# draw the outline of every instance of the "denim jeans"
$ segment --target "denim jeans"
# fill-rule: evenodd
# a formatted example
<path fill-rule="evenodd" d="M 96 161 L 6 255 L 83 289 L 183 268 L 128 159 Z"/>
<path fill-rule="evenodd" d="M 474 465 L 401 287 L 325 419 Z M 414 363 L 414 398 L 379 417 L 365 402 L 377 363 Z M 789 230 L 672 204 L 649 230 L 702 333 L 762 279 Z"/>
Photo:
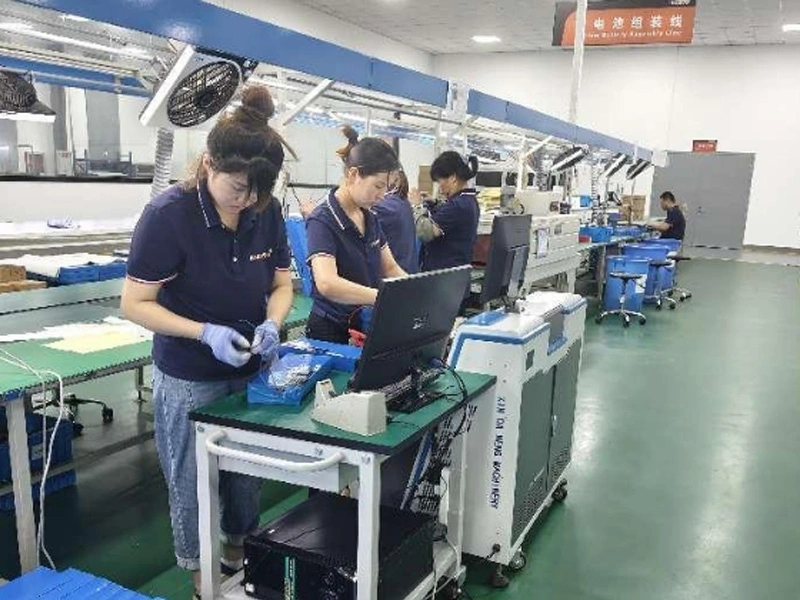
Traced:
<path fill-rule="evenodd" d="M 158 455 L 168 489 L 171 521 L 177 565 L 188 570 L 199 570 L 199 556 L 197 474 L 194 425 L 187 417 L 191 411 L 227 395 L 245 390 L 247 381 L 243 379 L 224 381 L 187 381 L 171 377 L 153 367 L 153 394 L 155 437 Z M 222 471 L 220 475 L 221 528 L 225 542 L 230 545 L 241 546 L 245 536 L 257 529 L 258 521 L 261 479 Z"/>

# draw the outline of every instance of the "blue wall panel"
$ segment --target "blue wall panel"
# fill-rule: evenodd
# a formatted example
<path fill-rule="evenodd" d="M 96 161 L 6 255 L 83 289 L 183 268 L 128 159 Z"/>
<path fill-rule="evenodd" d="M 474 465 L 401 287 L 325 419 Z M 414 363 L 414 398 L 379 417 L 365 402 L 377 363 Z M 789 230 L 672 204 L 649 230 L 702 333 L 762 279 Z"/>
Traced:
<path fill-rule="evenodd" d="M 373 59 L 370 88 L 385 93 L 437 106 L 444 107 L 446 103 L 448 91 L 448 82 L 438 78 L 420 73 L 377 59 Z"/>
<path fill-rule="evenodd" d="M 468 102 L 468 114 L 474 116 L 482 117 L 503 123 L 507 121 L 508 102 L 481 92 L 471 89 Z"/>

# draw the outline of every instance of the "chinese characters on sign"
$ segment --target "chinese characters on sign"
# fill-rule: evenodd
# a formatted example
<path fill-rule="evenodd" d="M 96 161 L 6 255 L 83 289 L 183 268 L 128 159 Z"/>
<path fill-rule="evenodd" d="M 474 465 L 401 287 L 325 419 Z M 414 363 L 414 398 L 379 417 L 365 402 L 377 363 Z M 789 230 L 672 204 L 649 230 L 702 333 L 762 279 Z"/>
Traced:
<path fill-rule="evenodd" d="M 717 140 L 693 140 L 693 152 L 698 153 L 712 153 L 717 151 L 717 147 L 718 143 Z"/>
<path fill-rule="evenodd" d="M 602 2 L 590 2 L 587 18 L 585 44 L 592 45 L 690 43 L 693 37 L 695 9 L 695 0 L 606 0 Z M 558 2 L 556 9 L 556 20 L 554 30 L 554 45 L 574 46 L 576 21 L 574 2 Z"/>

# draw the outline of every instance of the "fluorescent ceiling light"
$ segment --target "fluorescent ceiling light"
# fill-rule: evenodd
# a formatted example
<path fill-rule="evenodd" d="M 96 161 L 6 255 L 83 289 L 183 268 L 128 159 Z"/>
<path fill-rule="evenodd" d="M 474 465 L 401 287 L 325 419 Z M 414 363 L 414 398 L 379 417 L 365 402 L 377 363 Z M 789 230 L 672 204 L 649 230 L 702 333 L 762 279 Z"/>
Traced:
<path fill-rule="evenodd" d="M 10 113 L 0 112 L 0 119 L 16 121 L 22 121 L 46 123 L 54 123 L 56 117 L 55 114 L 19 113 Z"/>
<path fill-rule="evenodd" d="M 323 114 L 326 112 L 324 108 L 313 106 L 309 106 L 305 108 L 306 112 L 314 114 Z"/>
<path fill-rule="evenodd" d="M 68 14 L 63 16 L 65 17 L 63 18 L 76 22 L 86 22 L 90 21 L 90 19 L 78 15 Z"/>
<path fill-rule="evenodd" d="M 33 28 L 30 24 L 19 22 L 4 22 L 0 24 L 0 29 L 8 31 L 18 31 L 29 30 Z"/>
<path fill-rule="evenodd" d="M 800 23 L 791 23 L 787 24 L 784 24 L 782 28 L 784 33 L 785 32 L 800 32 Z"/>
<path fill-rule="evenodd" d="M 18 34 L 36 38 L 97 51 L 151 60 L 153 57 L 145 49 L 134 47 L 113 47 L 68 37 L 35 30 L 31 28 L 21 28 L 15 23 L 0 23 L 0 30 L 10 31 Z"/>
<path fill-rule="evenodd" d="M 361 122 L 366 122 L 366 117 L 350 113 L 344 113 L 340 112 L 335 115 L 342 120 L 345 120 Z"/>
<path fill-rule="evenodd" d="M 493 35 L 476 35 L 472 37 L 473 41 L 480 44 L 488 44 L 497 43 L 501 41 L 500 37 Z"/>

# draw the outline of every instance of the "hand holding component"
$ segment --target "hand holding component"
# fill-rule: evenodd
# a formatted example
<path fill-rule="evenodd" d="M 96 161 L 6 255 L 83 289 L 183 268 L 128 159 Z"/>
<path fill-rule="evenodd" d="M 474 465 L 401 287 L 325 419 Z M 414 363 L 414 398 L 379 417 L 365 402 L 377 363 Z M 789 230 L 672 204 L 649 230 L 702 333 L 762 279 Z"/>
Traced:
<path fill-rule="evenodd" d="M 275 353 L 280 342 L 278 327 L 274 321 L 268 319 L 255 329 L 254 338 L 250 348 L 253 355 L 260 355 L 265 360 L 269 360 Z"/>
<path fill-rule="evenodd" d="M 248 363 L 252 357 L 248 340 L 231 327 L 207 323 L 203 325 L 200 341 L 210 347 L 214 355 L 218 360 L 234 367 L 239 368 Z"/>

